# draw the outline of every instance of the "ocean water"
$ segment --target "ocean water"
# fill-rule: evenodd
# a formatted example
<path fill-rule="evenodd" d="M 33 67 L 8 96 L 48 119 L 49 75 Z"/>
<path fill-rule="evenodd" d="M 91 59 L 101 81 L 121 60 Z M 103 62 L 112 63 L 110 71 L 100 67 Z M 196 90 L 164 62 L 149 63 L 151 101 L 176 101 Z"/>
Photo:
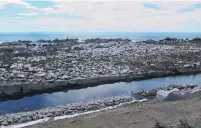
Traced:
<path fill-rule="evenodd" d="M 92 38 L 127 38 L 133 40 L 137 40 L 137 41 L 150 39 L 157 40 L 163 39 L 166 37 L 181 38 L 186 39 L 184 38 L 189 38 L 189 39 L 197 37 L 201 37 L 201 31 L 200 33 L 196 32 L 191 32 L 187 33 L 181 32 L 67 32 L 63 33 L 47 32 L 39 32 L 41 33 L 33 32 L 28 32 L 24 33 L 20 32 L 18 33 L 14 32 L 12 33 L 0 33 L 0 42 L 10 41 L 27 40 L 35 41 L 41 39 L 51 39 L 60 38 L 58 39 L 67 38 L 77 38 L 81 39 Z"/>
<path fill-rule="evenodd" d="M 79 102 L 83 102 L 91 99 L 95 99 L 105 97 L 118 96 L 125 95 L 129 95 L 129 92 L 132 91 L 148 90 L 159 87 L 165 87 L 171 84 L 179 84 L 183 85 L 190 84 L 196 84 L 200 85 L 201 83 L 201 74 L 197 74 L 199 75 L 176 76 L 167 77 L 161 78 L 156 78 L 145 80 L 139 81 L 135 81 L 128 83 L 122 82 L 118 83 L 101 85 L 93 87 L 84 88 L 73 90 L 64 90 L 60 92 L 56 92 L 51 94 L 45 93 L 40 95 L 36 95 L 31 97 L 25 97 L 21 99 L 16 100 L 12 100 L 1 102 L 0 103 L 0 114 L 4 114 L 8 113 L 19 112 L 35 110 L 52 106 L 63 105 L 70 103 Z"/>

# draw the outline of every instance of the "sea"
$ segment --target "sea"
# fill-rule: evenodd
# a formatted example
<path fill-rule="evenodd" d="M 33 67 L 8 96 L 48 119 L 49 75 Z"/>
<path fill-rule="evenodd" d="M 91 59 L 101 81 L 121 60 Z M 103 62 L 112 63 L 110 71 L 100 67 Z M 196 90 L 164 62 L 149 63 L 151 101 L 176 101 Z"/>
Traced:
<path fill-rule="evenodd" d="M 147 39 L 158 40 L 163 39 L 167 37 L 178 38 L 187 39 L 185 38 L 191 39 L 197 37 L 201 37 L 201 32 L 61 32 L 63 33 L 59 32 L 12 32 L 6 33 L 0 32 L 0 42 L 16 41 L 21 40 L 25 40 L 36 41 L 42 39 L 54 39 L 59 38 L 57 39 L 74 38 L 82 39 L 93 38 L 127 38 L 136 41 L 149 40 Z"/>

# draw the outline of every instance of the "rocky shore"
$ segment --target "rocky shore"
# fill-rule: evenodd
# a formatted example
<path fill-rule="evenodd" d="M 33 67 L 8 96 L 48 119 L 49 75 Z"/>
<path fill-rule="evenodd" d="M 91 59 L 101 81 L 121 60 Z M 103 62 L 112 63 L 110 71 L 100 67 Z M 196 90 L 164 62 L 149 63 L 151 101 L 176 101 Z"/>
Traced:
<path fill-rule="evenodd" d="M 40 40 L 36 42 L 27 41 L 9 42 L 0 44 L 0 94 L 1 100 L 10 96 L 28 95 L 32 93 L 41 93 L 50 90 L 55 90 L 74 87 L 84 87 L 101 84 L 122 81 L 130 81 L 138 79 L 145 79 L 153 77 L 161 77 L 161 76 L 196 73 L 200 73 L 200 69 L 201 51 L 200 46 L 201 38 L 196 38 L 191 40 L 185 39 L 180 39 L 168 38 L 158 41 L 149 40 L 145 41 L 136 42 L 126 39 L 88 39 L 80 43 L 78 39 L 65 39 L 61 40 L 57 39 L 53 40 Z"/>
<path fill-rule="evenodd" d="M 201 119 L 200 117 L 201 113 L 200 108 L 201 110 L 201 102 L 200 97 L 197 98 L 188 100 L 184 100 L 169 102 L 159 102 L 155 100 L 150 100 L 146 102 L 128 104 L 117 108 L 87 115 L 80 116 L 69 119 L 56 120 L 52 120 L 39 124 L 34 124 L 36 125 L 25 127 L 28 128 L 101 128 L 99 127 L 108 128 L 163 128 L 201 128 Z M 158 121 L 160 125 L 155 125 Z M 180 121 L 184 122 L 182 126 Z"/>
<path fill-rule="evenodd" d="M 114 107 L 124 103 L 129 103 L 136 102 L 142 100 L 148 99 L 153 100 L 157 99 L 158 101 L 158 94 L 161 90 L 164 91 L 169 91 L 171 92 L 169 96 L 167 95 L 165 99 L 162 101 L 167 101 L 186 100 L 195 98 L 199 98 L 201 95 L 201 88 L 196 85 L 185 85 L 187 86 L 181 85 L 169 85 L 168 87 L 164 88 L 158 88 L 150 90 L 137 92 L 136 93 L 132 92 L 131 92 L 130 96 L 124 96 L 108 97 L 101 99 L 90 100 L 86 102 L 72 103 L 73 104 L 62 105 L 54 107 L 44 108 L 44 109 L 27 112 L 16 113 L 10 114 L 1 115 L 0 118 L 0 126 L 5 126 L 21 124 L 26 123 L 32 121 L 36 121 L 42 119 L 58 117 L 72 115 L 84 113 L 90 111 L 94 111 L 104 109 L 110 107 Z M 139 99 L 139 95 L 141 96 Z M 176 91 L 171 91 L 174 90 Z"/>
<path fill-rule="evenodd" d="M 95 100 L 91 100 L 87 102 L 74 103 L 60 106 L 55 107 L 51 108 L 47 108 L 39 110 L 28 112 L 17 113 L 11 114 L 1 115 L 0 118 L 0 126 L 15 125 L 37 120 L 46 118 L 50 118 L 67 115 L 72 115 L 81 113 L 89 111 L 99 110 L 104 108 L 118 105 L 122 103 L 131 102 L 133 99 L 127 96 L 120 96 L 118 97 L 114 97 L 99 99 Z"/>
<path fill-rule="evenodd" d="M 131 97 L 132 97 L 137 100 L 146 99 L 144 98 L 149 99 L 156 99 L 160 100 L 162 99 L 158 99 L 157 95 L 159 95 L 159 91 L 162 91 L 166 93 L 164 96 L 167 97 L 161 100 L 173 101 L 176 100 L 191 99 L 193 97 L 197 97 L 201 96 L 201 88 L 196 85 L 178 85 L 172 84 L 174 85 L 169 85 L 168 87 L 162 88 L 163 87 L 153 89 L 151 90 L 144 90 L 137 92 L 131 91 L 130 93 Z M 168 93 L 170 94 L 168 98 L 167 92 Z"/>

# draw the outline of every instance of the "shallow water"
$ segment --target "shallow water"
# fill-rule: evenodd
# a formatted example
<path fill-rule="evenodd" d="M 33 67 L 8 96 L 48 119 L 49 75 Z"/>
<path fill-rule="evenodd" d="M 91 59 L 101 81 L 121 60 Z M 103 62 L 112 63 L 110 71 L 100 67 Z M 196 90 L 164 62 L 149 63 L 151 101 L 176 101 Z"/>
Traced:
<path fill-rule="evenodd" d="M 16 100 L 12 100 L 1 102 L 0 103 L 0 114 L 10 113 L 15 112 L 20 112 L 34 110 L 52 106 L 54 106 L 71 103 L 76 102 L 86 101 L 90 99 L 94 99 L 104 97 L 116 96 L 125 95 L 129 95 L 129 91 L 136 90 L 134 91 L 147 90 L 152 89 L 158 87 L 165 87 L 171 84 L 184 84 L 182 85 L 191 84 L 196 84 L 201 85 L 201 74 L 197 74 L 199 75 L 178 76 L 167 77 L 161 78 L 157 78 L 139 81 L 136 81 L 128 83 L 122 82 L 118 83 L 101 85 L 93 87 L 83 88 L 84 89 L 70 90 L 61 92 L 57 92 L 50 94 L 44 93 L 46 94 L 37 95 L 30 97 L 25 97 L 21 99 Z"/>

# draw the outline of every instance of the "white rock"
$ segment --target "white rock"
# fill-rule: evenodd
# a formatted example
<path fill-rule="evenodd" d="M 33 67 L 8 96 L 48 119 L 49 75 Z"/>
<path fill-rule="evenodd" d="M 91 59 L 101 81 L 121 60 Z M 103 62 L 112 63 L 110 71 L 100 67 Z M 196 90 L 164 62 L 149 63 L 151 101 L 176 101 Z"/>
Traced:
<path fill-rule="evenodd" d="M 23 78 L 27 77 L 23 74 L 18 75 L 19 78 Z"/>
<path fill-rule="evenodd" d="M 63 77 L 59 77 L 62 79 L 66 79 L 70 78 L 66 75 L 61 76 Z"/>
<path fill-rule="evenodd" d="M 156 95 L 156 99 L 161 101 L 166 100 L 167 100 L 167 99 L 171 92 L 178 91 L 178 89 L 174 89 L 170 91 L 159 90 Z"/>

